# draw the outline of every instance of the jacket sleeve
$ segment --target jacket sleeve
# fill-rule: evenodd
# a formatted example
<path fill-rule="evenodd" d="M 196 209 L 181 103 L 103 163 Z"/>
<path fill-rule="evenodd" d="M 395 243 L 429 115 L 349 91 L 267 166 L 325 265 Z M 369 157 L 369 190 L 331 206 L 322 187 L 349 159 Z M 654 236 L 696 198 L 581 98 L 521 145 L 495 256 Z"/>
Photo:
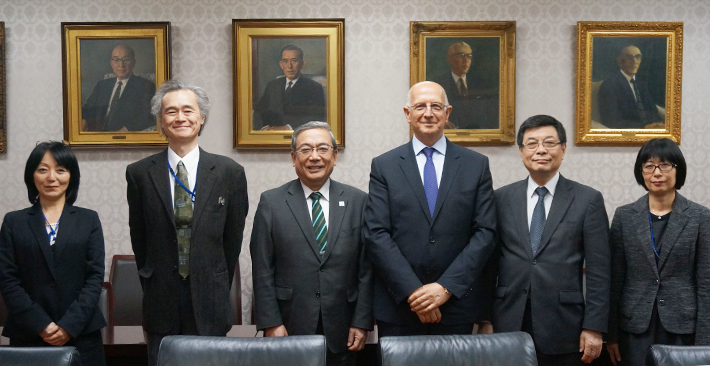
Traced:
<path fill-rule="evenodd" d="M 610 269 L 611 263 L 609 243 L 609 224 L 601 192 L 595 191 L 589 202 L 583 224 L 583 239 L 586 267 L 586 302 L 583 328 L 603 332 L 607 332 L 609 309 L 610 283 Z"/>
<path fill-rule="evenodd" d="M 146 253 L 147 239 L 145 223 L 143 201 L 139 187 L 130 165 L 126 168 L 127 194 L 127 199 L 129 210 L 129 225 L 132 249 L 134 253 L 138 271 L 142 269 L 146 261 Z M 143 277 L 140 277 L 142 284 L 143 282 Z"/>
<path fill-rule="evenodd" d="M 229 203 L 228 210 L 223 238 L 223 247 L 228 270 L 231 275 L 229 280 L 231 285 L 236 266 L 241 251 L 245 221 L 249 206 L 247 188 L 247 181 L 245 176 L 244 169 L 240 166 L 233 170 L 234 176 L 229 179 L 234 188 L 231 191 L 231 197 Z"/>
<path fill-rule="evenodd" d="M 710 345 L 710 210 L 702 207 L 702 217 L 700 220 L 696 246 L 696 261 L 695 266 L 696 270 L 695 277 L 697 292 L 697 314 L 695 334 L 695 345 Z"/>
<path fill-rule="evenodd" d="M 373 302 L 374 282 L 372 266 L 365 250 L 364 239 L 364 235 L 361 235 L 361 248 L 358 266 L 358 297 L 352 321 L 350 326 L 362 329 L 373 330 Z M 364 209 L 361 220 L 364 221 Z"/>
<path fill-rule="evenodd" d="M 609 342 L 618 342 L 619 312 L 620 301 L 626 274 L 626 261 L 624 249 L 624 241 L 622 221 L 623 212 L 617 209 L 613 218 L 609 235 L 609 241 L 611 252 L 611 284 L 609 318 L 609 322 L 606 339 Z"/>

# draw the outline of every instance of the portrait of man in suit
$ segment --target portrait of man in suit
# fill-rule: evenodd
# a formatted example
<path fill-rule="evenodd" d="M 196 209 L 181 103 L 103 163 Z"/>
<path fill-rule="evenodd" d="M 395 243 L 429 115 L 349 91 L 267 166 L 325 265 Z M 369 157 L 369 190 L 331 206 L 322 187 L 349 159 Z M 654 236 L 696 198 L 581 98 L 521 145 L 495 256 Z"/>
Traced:
<path fill-rule="evenodd" d="M 491 259 L 493 271 L 497 278 L 494 294 L 492 325 L 495 332 L 525 331 L 533 337 L 539 365 L 578 365 L 591 362 L 599 356 L 602 345 L 602 335 L 607 329 L 610 289 L 610 251 L 608 239 L 609 225 L 602 194 L 596 190 L 563 177 L 559 172 L 566 150 L 566 133 L 561 123 L 551 116 L 539 115 L 528 118 L 521 126 L 516 137 L 522 161 L 529 173 L 529 177 L 496 190 L 495 197 L 497 220 L 497 247 Z M 586 295 L 583 287 L 586 280 Z"/>
<path fill-rule="evenodd" d="M 320 83 L 301 73 L 302 69 L 306 66 L 306 62 L 303 49 L 293 44 L 287 44 L 281 48 L 279 63 L 283 75 L 269 81 L 259 101 L 254 107 L 254 113 L 253 130 L 292 130 L 309 121 L 327 121 L 324 88 Z"/>
<path fill-rule="evenodd" d="M 150 101 L 155 91 L 155 82 L 134 74 L 134 69 L 136 65 L 136 56 L 133 48 L 125 44 L 118 44 L 113 49 L 109 61 L 115 77 L 99 80 L 82 108 L 82 117 L 81 130 L 97 132 L 132 132 L 148 130 L 155 130 L 157 120 L 151 115 Z"/>
<path fill-rule="evenodd" d="M 499 129 L 499 89 L 497 84 L 493 84 L 492 80 L 485 80 L 499 65 L 489 65 L 491 60 L 482 61 L 485 59 L 499 59 L 499 57 L 491 57 L 490 52 L 474 53 L 472 47 L 466 42 L 461 40 L 452 42 L 446 51 L 446 61 L 449 66 L 445 72 L 437 75 L 432 80 L 442 86 L 446 92 L 449 102 L 453 107 L 446 129 Z M 429 74 L 429 68 L 438 69 L 435 63 L 427 67 L 427 74 Z M 486 45 L 486 51 L 495 47 Z M 472 67 L 474 58 L 479 62 Z M 495 81 L 497 83 L 498 78 L 494 77 Z M 436 56 L 441 57 L 439 52 Z"/>
<path fill-rule="evenodd" d="M 190 335 L 225 336 L 234 322 L 234 315 L 230 310 L 229 292 L 241 247 L 245 220 L 248 210 L 247 184 L 243 167 L 230 158 L 209 153 L 198 146 L 198 137 L 209 114 L 210 104 L 206 93 L 202 88 L 177 80 L 168 80 L 160 86 L 152 100 L 152 110 L 168 140 L 168 146 L 165 150 L 129 165 L 126 170 L 127 194 L 131 242 L 143 291 L 143 327 L 147 335 L 149 365 L 156 365 L 160 341 L 167 335 Z"/>
<path fill-rule="evenodd" d="M 643 59 L 643 55 L 639 47 L 635 45 L 627 45 L 620 48 L 616 61 L 618 68 L 612 75 L 605 79 L 599 89 L 598 97 L 599 113 L 602 124 L 608 128 L 623 129 L 665 128 L 665 116 L 662 116 L 648 88 L 647 81 L 637 75 Z"/>
<path fill-rule="evenodd" d="M 491 176 L 487 157 L 471 150 L 452 143 L 444 135 L 444 129 L 453 108 L 446 104 L 446 93 L 440 85 L 430 81 L 416 83 L 410 90 L 404 114 L 414 133 L 412 141 L 372 159 L 368 199 L 365 211 L 365 243 L 375 273 L 374 314 L 380 336 L 439 334 L 471 334 L 476 322 L 487 320 L 487 301 L 484 291 L 482 277 L 483 269 L 494 247 L 496 219 Z"/>
<path fill-rule="evenodd" d="M 365 254 L 361 233 L 363 212 L 367 194 L 361 190 L 330 179 L 338 157 L 337 142 L 326 122 L 309 122 L 297 128 L 292 135 L 291 156 L 298 178 L 279 187 L 262 193 L 256 213 L 250 246 L 252 258 L 256 325 L 267 337 L 278 336 L 319 334 L 326 336 L 328 365 L 354 365 L 354 352 L 364 348 L 367 332 L 373 328 L 372 311 L 372 270 Z"/>

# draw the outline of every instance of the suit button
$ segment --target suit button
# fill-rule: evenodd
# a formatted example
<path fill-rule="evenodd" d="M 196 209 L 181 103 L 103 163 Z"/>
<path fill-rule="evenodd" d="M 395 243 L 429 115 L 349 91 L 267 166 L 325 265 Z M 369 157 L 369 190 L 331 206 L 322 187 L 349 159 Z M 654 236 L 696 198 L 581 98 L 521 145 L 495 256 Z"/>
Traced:
<path fill-rule="evenodd" d="M 653 284 L 654 282 L 654 285 L 658 285 L 659 284 L 659 280 L 655 279 L 657 280 L 654 280 Z"/>
<path fill-rule="evenodd" d="M 435 243 L 435 238 L 434 237 L 430 237 L 430 243 Z"/>
<path fill-rule="evenodd" d="M 537 263 L 536 259 L 535 261 L 534 259 L 532 262 L 533 265 L 536 265 Z"/>
<path fill-rule="evenodd" d="M 54 288 L 55 286 L 56 288 L 56 282 L 51 282 L 50 285 L 50 287 Z"/>
<path fill-rule="evenodd" d="M 665 302 L 662 298 L 660 301 L 659 299 L 659 304 L 660 306 L 664 306 Z"/>
<path fill-rule="evenodd" d="M 325 270 L 326 269 L 322 268 L 321 267 L 320 272 L 324 272 Z"/>
<path fill-rule="evenodd" d="M 320 292 L 316 292 L 316 298 L 320 298 Z"/>

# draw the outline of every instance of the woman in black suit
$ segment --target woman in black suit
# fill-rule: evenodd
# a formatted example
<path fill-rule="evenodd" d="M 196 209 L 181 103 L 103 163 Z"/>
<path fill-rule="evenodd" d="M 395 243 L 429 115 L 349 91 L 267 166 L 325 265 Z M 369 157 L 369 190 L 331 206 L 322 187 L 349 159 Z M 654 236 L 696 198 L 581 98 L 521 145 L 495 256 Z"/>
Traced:
<path fill-rule="evenodd" d="M 104 274 L 104 241 L 99 217 L 95 211 L 73 206 L 78 194 L 80 174 L 76 157 L 68 147 L 60 142 L 44 142 L 37 145 L 27 160 L 24 177 L 32 207 L 6 214 L 0 230 L 0 291 L 10 313 L 2 334 L 10 339 L 10 346 L 76 346 L 81 356 L 83 365 L 106 365 L 100 329 L 106 324 L 98 305 Z"/>
<path fill-rule="evenodd" d="M 613 363 L 624 365 L 643 365 L 648 347 L 653 344 L 688 345 L 710 345 L 710 210 L 685 198 L 676 191 L 684 185 L 686 174 L 686 163 L 679 148 L 673 141 L 664 138 L 649 140 L 639 151 L 634 168 L 635 180 L 649 192 L 635 202 L 618 208 L 613 218 L 610 234 L 612 261 L 610 321 L 607 345 Z"/>

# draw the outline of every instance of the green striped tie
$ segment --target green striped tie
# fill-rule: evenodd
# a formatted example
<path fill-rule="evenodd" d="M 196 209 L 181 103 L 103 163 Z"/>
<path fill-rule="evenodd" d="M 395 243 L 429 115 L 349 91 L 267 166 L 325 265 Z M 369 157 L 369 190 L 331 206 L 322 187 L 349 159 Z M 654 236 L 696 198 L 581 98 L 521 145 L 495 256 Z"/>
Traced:
<path fill-rule="evenodd" d="M 322 194 L 318 192 L 313 192 L 309 197 L 313 200 L 312 208 L 312 212 L 313 226 L 316 237 L 316 241 L 320 249 L 320 254 L 324 253 L 325 248 L 327 244 L 327 227 L 324 214 L 319 200 L 322 196 Z"/>
<path fill-rule="evenodd" d="M 187 278 L 190 273 L 190 262 L 189 264 L 190 252 L 191 230 L 193 215 L 193 206 L 190 196 L 176 180 L 174 188 L 174 213 L 177 232 L 178 246 L 179 272 L 182 278 Z M 189 183 L 186 169 L 182 161 L 179 161 L 177 168 L 177 177 L 185 186 L 189 187 Z"/>

